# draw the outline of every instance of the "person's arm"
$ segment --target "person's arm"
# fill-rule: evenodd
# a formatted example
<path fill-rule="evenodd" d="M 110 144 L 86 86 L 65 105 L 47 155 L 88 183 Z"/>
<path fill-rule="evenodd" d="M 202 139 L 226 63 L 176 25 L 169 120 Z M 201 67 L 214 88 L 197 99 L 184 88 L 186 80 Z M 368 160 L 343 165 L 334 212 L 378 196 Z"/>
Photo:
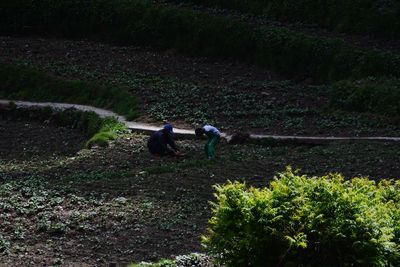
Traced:
<path fill-rule="evenodd" d="M 166 136 L 166 140 L 168 144 L 172 149 L 175 153 L 179 150 L 176 145 L 171 135 L 169 134 L 167 135 Z"/>

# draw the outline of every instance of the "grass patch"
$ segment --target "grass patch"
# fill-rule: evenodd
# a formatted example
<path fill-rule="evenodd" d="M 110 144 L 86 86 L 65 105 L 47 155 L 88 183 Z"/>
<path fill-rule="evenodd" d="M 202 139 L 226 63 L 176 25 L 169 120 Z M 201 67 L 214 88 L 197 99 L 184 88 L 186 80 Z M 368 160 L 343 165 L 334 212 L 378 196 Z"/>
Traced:
<path fill-rule="evenodd" d="M 90 37 L 110 41 L 148 45 L 163 49 L 173 48 L 188 54 L 213 57 L 232 58 L 269 67 L 283 74 L 303 77 L 310 76 L 317 80 L 334 80 L 351 77 L 359 77 L 389 75 L 400 75 L 400 55 L 370 50 L 358 49 L 339 39 L 313 37 L 279 27 L 258 27 L 230 18 L 213 16 L 200 12 L 153 4 L 140 0 L 96 0 L 88 2 L 80 1 L 56 1 L 44 0 L 33 3 L 23 1 L 0 3 L 0 33 L 46 34 L 64 37 Z"/>
<path fill-rule="evenodd" d="M 102 120 L 100 129 L 99 130 L 94 136 L 90 138 L 86 144 L 86 147 L 90 148 L 95 145 L 99 146 L 104 147 L 108 146 L 109 142 L 116 139 L 120 134 L 126 133 L 128 132 L 127 128 L 124 124 L 117 121 L 116 119 L 112 118 L 108 118 L 103 120 Z"/>
<path fill-rule="evenodd" d="M 56 78 L 31 68 L 20 66 L 4 64 L 0 64 L 0 97 L 22 100 L 41 101 L 64 102 L 78 104 L 85 104 L 103 108 L 110 109 L 119 114 L 124 115 L 129 120 L 139 117 L 139 102 L 137 98 L 121 88 L 108 84 L 104 85 L 73 80 L 68 80 Z"/>

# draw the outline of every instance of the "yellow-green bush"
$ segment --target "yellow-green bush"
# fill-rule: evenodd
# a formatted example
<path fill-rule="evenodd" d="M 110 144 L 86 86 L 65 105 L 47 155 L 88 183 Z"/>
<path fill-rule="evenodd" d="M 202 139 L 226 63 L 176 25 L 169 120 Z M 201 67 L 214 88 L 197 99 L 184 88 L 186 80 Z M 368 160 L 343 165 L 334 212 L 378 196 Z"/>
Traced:
<path fill-rule="evenodd" d="M 274 180 L 269 187 L 264 189 L 248 188 L 243 184 L 237 182 L 215 187 L 217 200 L 213 205 L 208 233 L 203 239 L 204 244 L 209 252 L 222 263 L 228 266 L 365 266 L 399 266 L 400 262 L 399 216 L 400 212 L 400 182 L 383 181 L 379 183 L 363 178 L 356 178 L 346 181 L 340 174 L 332 174 L 322 177 L 309 177 L 298 174 L 289 169 Z"/>

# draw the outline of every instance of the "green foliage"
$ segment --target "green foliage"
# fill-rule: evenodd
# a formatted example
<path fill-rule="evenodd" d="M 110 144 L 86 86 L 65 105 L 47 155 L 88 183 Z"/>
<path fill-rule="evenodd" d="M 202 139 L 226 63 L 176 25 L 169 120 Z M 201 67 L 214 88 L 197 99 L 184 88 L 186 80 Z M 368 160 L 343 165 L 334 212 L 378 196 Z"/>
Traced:
<path fill-rule="evenodd" d="M 310 0 L 249 0 L 245 1 L 241 0 L 184 0 L 184 2 L 191 2 L 196 4 L 226 8 L 259 15 L 265 15 L 269 17 L 283 21 L 296 22 L 300 21 L 314 24 L 334 30 L 372 34 L 376 36 L 389 37 L 400 37 L 400 22 L 398 18 L 400 11 L 400 2 L 393 0 L 380 1 L 372 0 L 354 1 L 340 0 L 332 1 Z"/>
<path fill-rule="evenodd" d="M 2 229 L 0 236 L 0 254 L 7 253 L 8 249 L 12 253 L 17 253 L 18 246 L 29 247 L 30 240 L 39 236 L 45 236 L 46 239 L 54 235 L 59 236 L 64 236 L 68 238 L 75 235 L 78 231 L 82 233 L 92 233 L 98 229 L 98 231 L 106 231 L 110 222 L 114 222 L 119 225 L 122 222 L 131 223 L 133 217 L 136 212 L 134 207 L 130 204 L 131 200 L 128 200 L 122 205 L 117 204 L 115 200 L 105 199 L 105 196 L 90 194 L 84 195 L 81 193 L 74 192 L 66 185 L 58 186 L 54 184 L 54 180 L 48 182 L 45 178 L 33 176 L 25 176 L 24 179 L 5 181 L 0 185 L 0 229 Z M 97 174 L 100 180 L 101 174 Z"/>
<path fill-rule="evenodd" d="M 122 89 L 109 84 L 103 85 L 69 80 L 59 79 L 30 68 L 19 66 L 4 64 L 0 64 L 0 97 L 5 98 L 10 98 L 22 100 L 41 101 L 66 102 L 77 104 L 86 104 L 104 108 L 108 108 L 120 114 L 125 115 L 130 119 L 135 119 L 138 115 L 138 99 Z"/>
<path fill-rule="evenodd" d="M 173 260 L 163 259 L 156 263 L 151 263 L 143 262 L 129 265 L 129 267 L 176 267 L 197 266 L 211 266 L 211 259 L 205 255 L 204 254 L 194 253 L 190 253 L 192 254 L 178 256 Z"/>
<path fill-rule="evenodd" d="M 109 142 L 109 141 L 114 140 L 120 135 L 128 132 L 128 130 L 125 124 L 118 122 L 116 119 L 112 118 L 107 118 L 101 120 L 100 128 L 96 134 L 91 138 L 89 140 L 86 144 L 86 147 L 90 148 L 94 145 L 98 145 L 102 147 L 108 146 Z"/>
<path fill-rule="evenodd" d="M 258 28 L 246 23 L 230 18 L 213 16 L 197 11 L 193 11 L 160 5 L 155 5 L 142 0 L 95 0 L 91 1 L 69 0 L 54 1 L 48 0 L 39 0 L 31 2 L 21 0 L 11 3 L 4 1 L 0 3 L 0 33 L 23 33 L 48 34 L 65 37 L 85 37 L 99 38 L 103 40 L 154 46 L 162 49 L 173 48 L 188 54 L 214 57 L 233 58 L 255 63 L 272 68 L 284 74 L 299 76 L 309 75 L 318 80 L 328 80 L 352 77 L 390 75 L 400 75 L 399 55 L 369 50 L 363 50 L 350 46 L 340 39 L 312 37 L 282 28 L 270 26 Z"/>
<path fill-rule="evenodd" d="M 395 116 L 400 117 L 400 80 L 387 79 L 379 78 L 381 79 L 370 78 L 365 80 L 355 81 L 343 81 L 336 83 L 331 86 L 330 107 L 351 111 L 375 113 L 390 116 Z"/>
<path fill-rule="evenodd" d="M 10 242 L 5 238 L 1 235 L 0 236 L 0 255 L 3 254 L 7 253 L 9 249 L 10 245 Z"/>
<path fill-rule="evenodd" d="M 209 232 L 203 239 L 205 246 L 220 262 L 229 266 L 379 266 L 397 266 L 400 257 L 399 227 L 398 220 L 400 205 L 399 182 L 382 181 L 378 184 L 365 178 L 355 178 L 346 182 L 340 174 L 332 174 L 322 177 L 310 177 L 298 175 L 289 168 L 271 183 L 270 187 L 262 189 L 248 188 L 243 184 L 237 182 L 215 187 L 217 202 L 213 204 L 212 217 L 209 222 Z"/>
<path fill-rule="evenodd" d="M 163 259 L 156 263 L 149 263 L 143 262 L 135 264 L 132 264 L 128 266 L 130 267 L 176 267 L 176 265 L 174 261 L 173 260 Z"/>
<path fill-rule="evenodd" d="M 90 138 L 86 144 L 86 147 L 90 148 L 94 145 L 98 145 L 99 146 L 104 147 L 108 146 L 109 142 L 109 141 L 114 140 L 120 135 L 128 132 L 128 130 L 125 124 L 119 122 L 114 118 L 108 118 L 104 119 L 101 119 L 101 123 L 100 123 L 98 132 L 92 137 Z"/>

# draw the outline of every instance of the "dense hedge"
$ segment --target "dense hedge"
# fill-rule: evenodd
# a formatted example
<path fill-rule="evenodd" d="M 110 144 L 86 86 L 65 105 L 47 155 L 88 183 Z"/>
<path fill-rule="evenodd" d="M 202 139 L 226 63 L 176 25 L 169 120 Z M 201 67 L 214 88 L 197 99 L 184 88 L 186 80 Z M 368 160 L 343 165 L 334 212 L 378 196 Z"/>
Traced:
<path fill-rule="evenodd" d="M 189 2 L 200 5 L 214 6 L 260 15 L 264 15 L 281 21 L 313 23 L 326 28 L 342 31 L 372 34 L 376 36 L 390 38 L 396 38 L 400 37 L 400 2 L 395 0 L 388 0 L 384 1 L 374 0 L 361 0 L 357 1 L 341 0 L 332 1 L 312 0 L 226 0 L 171 0 L 174 2 Z"/>
<path fill-rule="evenodd" d="M 142 0 L 94 0 L 90 1 L 76 0 L 31 0 L 0 1 L 0 33 L 52 35 L 66 37 L 86 37 L 99 38 L 103 40 L 154 46 L 162 49 L 173 48 L 185 53 L 204 56 L 232 58 L 255 63 L 272 68 L 281 73 L 296 76 L 310 76 L 318 80 L 332 80 L 344 78 L 387 75 L 400 76 L 400 55 L 357 49 L 338 39 L 312 37 L 299 33 L 276 27 L 255 28 L 251 25 L 228 18 L 211 16 L 204 13 L 176 8 L 150 4 Z"/>
<path fill-rule="evenodd" d="M 137 117 L 139 113 L 139 101 L 123 89 L 110 85 L 103 85 L 78 81 L 65 80 L 53 77 L 36 70 L 26 67 L 4 64 L 0 64 L 0 98 L 20 100 L 63 102 L 78 104 L 85 104 L 103 108 L 108 108 L 122 115 L 124 115 L 129 119 L 133 119 Z"/>
<path fill-rule="evenodd" d="M 375 78 L 369 78 L 364 80 L 354 81 L 342 81 L 335 83 L 330 86 L 330 107 L 350 111 L 363 112 L 367 112 L 389 116 L 400 117 L 400 81 L 391 79 Z"/>
<path fill-rule="evenodd" d="M 210 253 L 227 266 L 372 266 L 400 266 L 400 183 L 384 181 L 378 184 L 368 179 L 356 178 L 346 181 L 339 174 L 333 174 L 323 177 L 308 177 L 298 175 L 289 169 L 272 182 L 269 188 L 260 189 L 248 188 L 242 183 L 229 183 L 223 186 L 216 186 L 217 202 L 213 204 L 212 216 L 208 233 L 203 242 Z"/>

